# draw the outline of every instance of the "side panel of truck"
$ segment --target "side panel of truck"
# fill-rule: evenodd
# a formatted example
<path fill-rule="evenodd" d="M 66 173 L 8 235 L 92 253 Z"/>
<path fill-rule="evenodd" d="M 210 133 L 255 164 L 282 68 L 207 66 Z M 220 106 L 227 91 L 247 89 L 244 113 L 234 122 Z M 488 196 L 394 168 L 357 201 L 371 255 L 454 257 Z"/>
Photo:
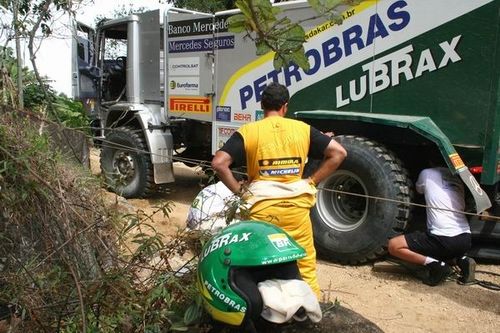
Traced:
<path fill-rule="evenodd" d="M 212 121 L 212 103 L 214 75 L 213 61 L 214 37 L 211 28 L 213 21 L 213 16 L 209 14 L 172 13 L 167 16 L 168 21 L 167 25 L 168 29 L 164 49 L 168 52 L 165 61 L 165 67 L 168 75 L 167 80 L 164 84 L 166 95 L 165 103 L 169 117 L 180 117 L 203 121 Z"/>
<path fill-rule="evenodd" d="M 316 99 L 330 92 L 330 99 L 320 101 L 318 107 L 326 109 L 328 105 L 334 105 L 341 111 L 369 112 L 399 115 L 429 116 L 447 136 L 471 166 L 482 164 L 482 152 L 490 137 L 491 130 L 488 125 L 491 112 L 491 96 L 496 94 L 496 89 L 498 73 L 494 70 L 498 55 L 496 51 L 497 45 L 498 2 L 491 2 L 485 5 L 420 34 L 410 40 L 377 54 L 376 58 L 363 61 L 336 74 L 312 85 L 296 94 L 290 105 L 296 110 L 305 110 L 310 109 L 306 99 Z M 409 7 L 410 19 L 406 29 L 410 29 L 412 20 L 419 22 L 425 20 L 430 21 L 442 19 L 437 14 L 448 8 L 444 6 L 436 9 L 430 17 L 429 12 L 420 12 L 421 20 Z M 434 2 L 433 7 L 444 5 L 446 1 Z M 499 180 L 498 174 L 493 183 Z M 463 13 L 457 9 L 457 14 Z"/>
<path fill-rule="evenodd" d="M 495 110 L 490 108 L 492 97 L 497 91 L 495 64 L 497 53 L 498 2 L 489 0 L 471 1 L 452 1 L 408 0 L 404 1 L 368 1 L 344 13 L 345 20 L 341 26 L 316 21 L 305 27 L 308 42 L 304 45 L 312 67 L 307 73 L 295 66 L 276 72 L 272 65 L 272 53 L 256 58 L 254 44 L 237 37 L 235 42 L 236 52 L 218 51 L 216 64 L 217 92 L 213 151 L 223 141 L 231 126 L 258 119 L 261 113 L 259 96 L 264 86 L 269 82 L 276 80 L 288 86 L 291 93 L 290 111 L 313 110 L 336 110 L 430 117 L 466 158 L 469 165 L 481 165 L 483 149 L 489 139 L 498 140 L 487 135 L 487 124 Z M 292 17 L 313 17 L 313 12 L 304 5 L 287 6 L 284 15 Z M 231 123 L 218 120 L 216 115 L 230 112 Z M 497 174 L 492 177 L 488 184 L 493 184 L 499 179 Z"/>
<path fill-rule="evenodd" d="M 342 13 L 344 21 L 340 26 L 321 19 L 302 22 L 306 35 L 305 51 L 311 66 L 307 72 L 294 65 L 276 71 L 273 66 L 273 53 L 255 56 L 255 44 L 247 36 L 224 31 L 216 32 L 217 37 L 234 38 L 234 49 L 215 49 L 215 71 L 216 87 L 213 101 L 212 154 L 216 151 L 240 125 L 263 118 L 259 97 L 268 82 L 277 81 L 287 86 L 291 94 L 289 116 L 296 116 L 322 130 L 335 132 L 340 142 L 350 149 L 351 155 L 337 172 L 321 183 L 315 208 L 311 212 L 315 233 L 315 242 L 319 252 L 336 261 L 358 263 L 383 255 L 386 241 L 406 228 L 411 216 L 408 202 L 413 202 L 413 183 L 420 170 L 428 164 L 429 154 L 438 147 L 450 167 L 457 172 L 470 190 L 478 213 L 491 206 L 490 199 L 466 167 L 484 165 L 481 181 L 492 195 L 499 178 L 497 164 L 498 154 L 495 150 L 498 141 L 496 96 L 498 89 L 498 18 L 499 2 L 490 0 L 467 1 L 443 0 L 382 0 L 365 2 Z M 305 1 L 279 4 L 284 16 L 300 21 L 316 16 Z M 363 195 L 388 198 L 394 203 L 361 199 L 332 193 L 339 189 Z M 488 232 L 481 226 L 480 237 L 495 239 L 497 232 Z M 219 12 L 216 17 L 228 14 Z M 382 155 L 384 159 L 376 163 Z"/>

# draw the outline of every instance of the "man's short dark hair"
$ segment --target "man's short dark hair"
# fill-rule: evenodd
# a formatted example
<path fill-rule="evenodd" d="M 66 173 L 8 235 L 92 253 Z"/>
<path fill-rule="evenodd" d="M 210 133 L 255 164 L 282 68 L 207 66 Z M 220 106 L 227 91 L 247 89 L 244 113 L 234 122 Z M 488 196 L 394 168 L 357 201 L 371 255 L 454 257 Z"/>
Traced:
<path fill-rule="evenodd" d="M 268 111 L 272 110 L 275 111 L 279 110 L 282 106 L 288 102 L 289 98 L 289 94 L 288 89 L 284 86 L 276 82 L 272 82 L 265 88 L 262 94 L 261 103 L 262 107 L 264 111 Z"/>

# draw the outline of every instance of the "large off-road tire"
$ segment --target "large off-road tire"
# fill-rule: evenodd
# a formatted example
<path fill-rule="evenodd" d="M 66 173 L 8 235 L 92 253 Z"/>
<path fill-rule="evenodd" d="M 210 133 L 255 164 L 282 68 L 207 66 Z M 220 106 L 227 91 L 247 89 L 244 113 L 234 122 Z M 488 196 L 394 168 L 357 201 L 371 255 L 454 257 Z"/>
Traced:
<path fill-rule="evenodd" d="M 412 196 L 412 187 L 407 172 L 396 157 L 385 147 L 375 142 L 365 138 L 353 136 L 340 136 L 335 138 L 347 151 L 347 157 L 337 171 L 319 184 L 316 204 L 311 211 L 314 233 L 315 245 L 320 255 L 336 262 L 352 264 L 356 264 L 375 259 L 385 253 L 388 239 L 405 229 L 410 213 L 410 206 L 406 204 Z M 373 198 L 363 197 L 368 196 L 396 200 L 400 203 Z M 345 192 L 358 194 L 358 196 L 350 195 Z"/>
<path fill-rule="evenodd" d="M 152 193 L 154 188 L 153 173 L 152 165 L 145 140 L 140 131 L 127 127 L 122 127 L 111 130 L 102 144 L 100 160 L 101 169 L 107 186 L 114 192 L 126 198 L 146 197 Z"/>

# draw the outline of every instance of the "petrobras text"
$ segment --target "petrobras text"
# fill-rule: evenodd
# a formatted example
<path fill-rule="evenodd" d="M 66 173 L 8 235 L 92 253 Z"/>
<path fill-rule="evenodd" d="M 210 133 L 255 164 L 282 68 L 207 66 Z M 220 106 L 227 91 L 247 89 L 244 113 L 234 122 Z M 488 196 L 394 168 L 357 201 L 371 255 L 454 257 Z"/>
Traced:
<path fill-rule="evenodd" d="M 362 66 L 363 71 L 367 73 L 356 80 L 349 81 L 348 88 L 343 85 L 336 86 L 336 107 L 338 108 L 349 104 L 353 101 L 358 101 L 364 98 L 367 93 L 371 95 L 384 90 L 391 86 L 396 86 L 401 83 L 400 79 L 401 75 L 406 81 L 410 81 L 421 76 L 426 72 L 431 72 L 445 67 L 450 63 L 455 63 L 462 59 L 455 49 L 462 35 L 458 35 L 450 41 L 445 41 L 439 44 L 443 55 L 437 63 L 431 49 L 425 49 L 420 53 L 415 71 L 413 73 L 412 66 L 414 61 L 412 56 L 413 46 L 409 45 L 386 56 L 377 59 Z M 345 94 L 348 94 L 346 98 Z"/>
<path fill-rule="evenodd" d="M 234 243 L 242 242 L 246 242 L 250 240 L 251 233 L 234 234 L 230 232 L 220 236 L 216 238 L 206 247 L 201 255 L 200 262 L 205 258 L 211 253 L 216 250 L 224 246 Z"/>
<path fill-rule="evenodd" d="M 306 51 L 306 56 L 309 60 L 311 66 L 308 71 L 303 71 L 297 65 L 292 65 L 282 70 L 273 70 L 266 74 L 260 77 L 252 83 L 239 89 L 240 102 L 242 111 L 246 109 L 250 100 L 260 102 L 262 92 L 268 83 L 272 81 L 284 83 L 287 87 L 302 80 L 304 76 L 312 76 L 318 73 L 319 71 L 332 66 L 338 62 L 343 58 L 351 57 L 356 51 L 360 51 L 373 44 L 376 39 L 388 37 L 391 33 L 403 30 L 407 27 L 411 19 L 411 15 L 406 9 L 407 5 L 407 1 L 397 1 L 389 6 L 384 16 L 377 13 L 370 16 L 368 21 L 363 24 L 355 24 L 348 27 L 340 33 L 334 35 L 322 42 L 319 48 L 312 48 Z"/>
<path fill-rule="evenodd" d="M 337 82 L 332 88 L 332 93 L 323 97 L 330 102 L 332 108 L 338 108 L 390 87 L 424 76 L 461 60 L 458 47 L 462 36 L 458 34 L 445 36 L 441 40 L 423 47 L 412 44 L 412 39 L 439 27 L 486 4 L 492 0 L 463 1 L 449 0 L 432 1 L 428 0 L 381 0 L 357 6 L 353 15 L 347 18 L 342 25 L 332 25 L 327 22 L 306 31 L 307 41 L 304 45 L 311 69 L 305 71 L 294 65 L 276 71 L 273 66 L 273 54 L 267 54 L 245 64 L 227 80 L 218 104 L 230 106 L 232 110 L 249 111 L 260 109 L 261 93 L 269 82 L 279 82 L 287 86 L 292 96 L 299 91 L 349 69 L 363 73 L 350 82 Z M 356 64 L 361 67 L 355 69 Z"/>

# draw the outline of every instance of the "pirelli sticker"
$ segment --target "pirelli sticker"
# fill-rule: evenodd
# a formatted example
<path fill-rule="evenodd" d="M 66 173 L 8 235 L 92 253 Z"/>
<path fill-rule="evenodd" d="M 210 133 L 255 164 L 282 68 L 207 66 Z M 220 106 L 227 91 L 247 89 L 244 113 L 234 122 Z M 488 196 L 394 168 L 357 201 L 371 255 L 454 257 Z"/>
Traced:
<path fill-rule="evenodd" d="M 211 114 L 212 111 L 211 98 L 207 97 L 185 97 L 171 96 L 169 99 L 169 111 L 172 112 L 186 113 L 207 114 Z"/>
<path fill-rule="evenodd" d="M 465 165 L 460 156 L 456 153 L 449 155 L 450 160 L 455 168 L 457 170 L 461 169 L 465 167 Z"/>

